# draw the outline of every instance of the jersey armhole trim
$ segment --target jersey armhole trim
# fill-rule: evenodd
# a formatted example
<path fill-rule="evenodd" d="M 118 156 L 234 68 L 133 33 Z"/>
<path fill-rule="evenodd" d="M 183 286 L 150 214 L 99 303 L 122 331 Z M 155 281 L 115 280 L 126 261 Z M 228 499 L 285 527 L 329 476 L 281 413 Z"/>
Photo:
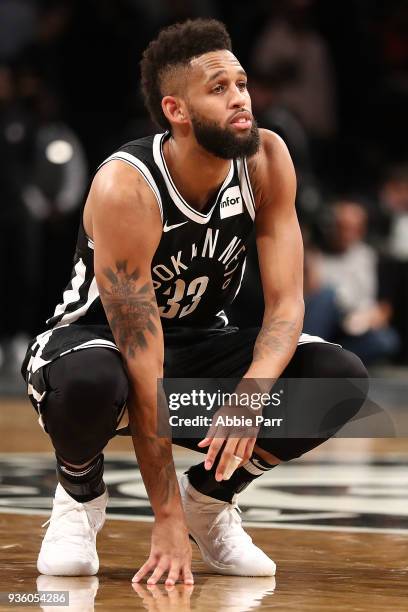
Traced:
<path fill-rule="evenodd" d="M 255 200 L 253 192 L 249 175 L 248 167 L 246 158 L 244 158 L 244 170 L 250 196 L 250 198 L 253 210 L 254 218 L 256 211 Z"/>
<path fill-rule="evenodd" d="M 163 208 L 159 190 L 151 173 L 147 166 L 138 158 L 124 151 L 118 151 L 110 156 L 99 166 L 97 170 L 110 161 L 117 160 L 123 161 L 136 169 L 143 177 L 151 189 L 156 199 L 160 212 L 162 222 L 163 224 Z"/>
<path fill-rule="evenodd" d="M 243 197 L 248 212 L 253 222 L 255 219 L 255 211 L 254 200 L 251 186 L 247 172 L 246 163 L 246 159 L 237 159 L 238 172 L 239 176 L 240 183 L 240 187 Z"/>

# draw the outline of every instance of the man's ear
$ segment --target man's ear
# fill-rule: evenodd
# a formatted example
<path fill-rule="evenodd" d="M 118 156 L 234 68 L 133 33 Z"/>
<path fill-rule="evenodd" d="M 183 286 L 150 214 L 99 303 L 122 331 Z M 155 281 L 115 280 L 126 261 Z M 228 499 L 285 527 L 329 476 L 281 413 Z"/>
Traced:
<path fill-rule="evenodd" d="M 172 96 L 164 96 L 162 100 L 162 108 L 163 112 L 168 120 L 171 124 L 182 125 L 188 124 L 188 119 L 187 112 L 183 103 L 179 98 Z"/>

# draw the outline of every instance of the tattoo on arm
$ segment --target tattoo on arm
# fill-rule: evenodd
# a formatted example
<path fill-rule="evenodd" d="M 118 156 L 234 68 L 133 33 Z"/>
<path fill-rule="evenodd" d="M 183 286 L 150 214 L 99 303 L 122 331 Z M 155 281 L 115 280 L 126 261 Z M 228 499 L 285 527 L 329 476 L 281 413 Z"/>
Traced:
<path fill-rule="evenodd" d="M 290 347 L 295 337 L 299 336 L 299 329 L 298 320 L 284 320 L 273 318 L 271 320 L 264 322 L 258 335 L 254 348 L 253 361 L 257 361 L 271 354 L 284 354 Z"/>
<path fill-rule="evenodd" d="M 178 494 L 178 485 L 172 456 L 171 443 L 167 440 L 158 438 L 155 436 L 144 436 L 143 441 L 143 451 L 146 457 L 149 457 L 149 465 L 148 470 L 141 468 L 146 488 L 149 494 L 153 490 L 155 491 L 156 501 L 160 506 L 165 506 Z"/>
<path fill-rule="evenodd" d="M 133 358 L 137 349 L 147 349 L 146 336 L 148 332 L 155 336 L 158 332 L 158 322 L 159 316 L 154 291 L 148 282 L 139 287 L 140 272 L 137 268 L 132 272 L 127 271 L 128 262 L 126 260 L 116 262 L 116 269 L 106 268 L 102 271 L 108 282 L 101 288 L 101 296 L 110 326 L 120 349 L 128 357 Z"/>

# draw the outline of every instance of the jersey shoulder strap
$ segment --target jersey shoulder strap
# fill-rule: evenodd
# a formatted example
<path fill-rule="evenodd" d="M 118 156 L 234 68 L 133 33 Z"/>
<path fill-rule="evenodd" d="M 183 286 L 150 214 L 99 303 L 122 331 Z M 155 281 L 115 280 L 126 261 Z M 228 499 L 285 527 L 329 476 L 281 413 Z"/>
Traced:
<path fill-rule="evenodd" d="M 121 160 L 135 168 L 143 177 L 151 189 L 156 199 L 163 222 L 163 195 L 166 189 L 163 179 L 155 163 L 153 155 L 153 147 L 154 135 L 128 142 L 121 146 L 111 155 L 100 164 L 98 170 L 105 164 L 113 160 Z"/>

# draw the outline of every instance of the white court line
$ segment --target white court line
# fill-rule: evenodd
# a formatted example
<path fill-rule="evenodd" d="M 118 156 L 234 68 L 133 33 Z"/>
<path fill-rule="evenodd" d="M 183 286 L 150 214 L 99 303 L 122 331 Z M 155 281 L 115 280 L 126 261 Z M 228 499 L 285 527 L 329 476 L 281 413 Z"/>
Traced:
<path fill-rule="evenodd" d="M 349 533 L 375 533 L 389 535 L 408 535 L 408 528 L 404 529 L 346 526 L 319 525 L 304 523 L 286 523 L 278 521 L 262 522 L 244 521 L 245 525 L 252 528 L 265 528 L 336 532 Z M 48 452 L 34 453 L 8 453 L 0 452 L 0 459 L 14 461 L 20 467 L 26 464 L 30 468 L 30 458 L 49 461 L 55 461 L 53 453 Z M 13 514 L 30 516 L 50 516 L 51 509 L 45 510 L 7 506 L 1 506 L 0 514 Z M 379 454 L 369 454 L 365 461 L 356 458 L 352 461 L 344 461 L 344 456 L 340 463 L 345 464 L 364 465 L 370 469 L 372 460 L 377 460 L 386 463 L 395 461 L 395 459 L 404 460 L 404 456 L 397 454 L 392 457 L 385 457 Z M 111 515 L 106 516 L 110 520 L 125 520 L 139 522 L 151 522 L 155 519 L 151 516 L 139 516 L 119 514 Z M 176 468 L 181 469 L 188 466 L 191 462 L 189 451 L 181 452 L 183 456 L 175 457 Z M 132 452 L 119 452 L 107 453 L 106 459 L 129 461 L 129 457 L 133 457 Z M 319 459 L 325 460 L 327 458 L 317 458 L 312 462 L 299 460 L 290 462 L 298 467 L 311 468 L 319 465 Z M 32 466 L 37 467 L 41 470 L 41 466 Z M 334 465 L 339 462 L 333 461 Z"/>
<path fill-rule="evenodd" d="M 287 465 L 313 465 L 322 464 L 323 468 L 326 464 L 337 463 L 345 465 L 363 464 L 373 468 L 372 462 L 381 462 L 385 464 L 389 463 L 400 462 L 406 465 L 408 454 L 399 451 L 395 452 L 387 452 L 386 456 L 380 453 L 362 452 L 356 452 L 352 451 L 354 456 L 345 456 L 346 450 L 336 451 L 314 457 L 310 457 L 305 456 L 300 458 L 291 460 Z M 46 451 L 40 452 L 30 452 L 26 453 L 16 452 L 0 452 L 0 460 L 10 458 L 17 460 L 20 465 L 25 462 L 25 458 L 29 459 L 34 458 L 49 459 L 55 462 L 55 457 L 54 453 Z M 204 456 L 204 454 L 197 451 L 185 449 L 181 447 L 176 447 L 176 452 L 174 456 L 174 462 L 182 467 L 191 465 L 191 461 Z M 108 451 L 104 452 L 105 460 L 125 460 L 134 459 L 137 466 L 135 455 L 133 451 Z"/>
<path fill-rule="evenodd" d="M 256 523 L 249 521 L 242 522 L 246 527 L 255 528 L 269 528 L 291 530 L 320 531 L 355 533 L 368 533 L 392 535 L 404 535 L 408 534 L 408 529 L 397 529 L 381 528 L 359 527 L 333 526 L 325 526 L 302 524 L 285 524 L 273 522 L 269 523 Z M 50 516 L 52 510 L 35 510 L 20 508 L 3 508 L 0 508 L 0 514 L 26 515 L 41 516 Z M 146 522 L 150 523 L 154 521 L 153 516 L 137 516 L 117 514 L 113 515 L 107 514 L 107 520 L 113 520 L 139 522 Z"/>

